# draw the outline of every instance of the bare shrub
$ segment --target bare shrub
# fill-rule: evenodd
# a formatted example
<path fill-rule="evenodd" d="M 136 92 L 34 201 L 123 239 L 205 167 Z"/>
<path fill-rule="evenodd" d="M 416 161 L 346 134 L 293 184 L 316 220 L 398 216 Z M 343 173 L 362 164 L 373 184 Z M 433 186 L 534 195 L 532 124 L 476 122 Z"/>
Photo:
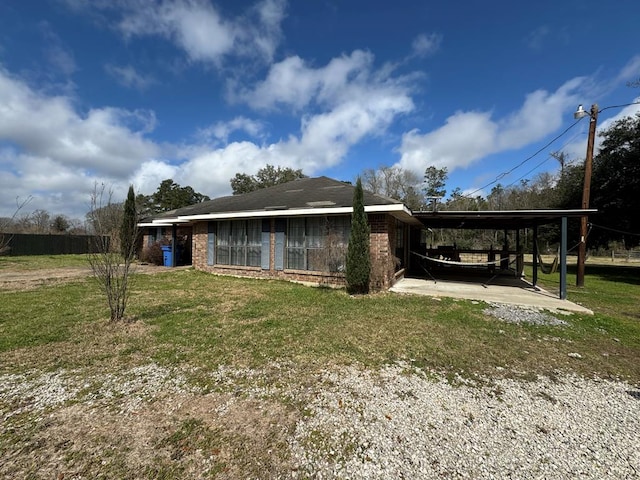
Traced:
<path fill-rule="evenodd" d="M 141 261 L 145 263 L 161 266 L 164 264 L 164 255 L 161 246 L 161 242 L 155 242 L 150 245 L 146 246 L 142 251 L 141 256 Z"/>
<path fill-rule="evenodd" d="M 330 225 L 327 223 L 327 231 L 326 235 L 323 239 L 322 247 L 310 252 L 309 260 L 316 270 L 333 274 L 340 273 L 344 273 L 345 267 L 347 247 L 342 237 L 331 229 Z M 320 284 L 330 283 L 330 277 L 321 280 Z"/>
<path fill-rule="evenodd" d="M 112 203 L 112 191 L 107 191 L 103 183 L 99 188 L 97 183 L 91 196 L 90 210 L 87 217 L 95 233 L 95 250 L 87 256 L 93 275 L 105 294 L 110 311 L 110 322 L 123 321 L 130 291 L 130 280 L 136 244 L 137 229 L 130 234 L 135 237 L 128 243 L 130 251 L 122 252 L 108 240 L 117 237 L 119 223 L 113 219 L 118 216 L 118 211 L 123 209 Z"/>
<path fill-rule="evenodd" d="M 14 235 L 9 234 L 8 231 L 13 225 L 16 217 L 20 211 L 25 205 L 31 201 L 32 197 L 30 196 L 21 202 L 19 199 L 16 199 L 16 209 L 11 217 L 4 218 L 0 218 L 0 255 L 8 254 L 10 247 L 9 245 Z"/>

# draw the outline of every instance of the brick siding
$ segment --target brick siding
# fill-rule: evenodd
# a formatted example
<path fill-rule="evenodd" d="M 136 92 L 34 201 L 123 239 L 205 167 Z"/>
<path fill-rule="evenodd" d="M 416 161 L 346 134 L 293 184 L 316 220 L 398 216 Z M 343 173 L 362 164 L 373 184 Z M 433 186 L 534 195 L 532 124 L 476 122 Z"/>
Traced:
<path fill-rule="evenodd" d="M 341 287 L 345 285 L 344 273 L 293 270 L 289 269 L 275 270 L 275 222 L 272 218 L 270 237 L 270 267 L 268 271 L 258 267 L 250 267 L 230 265 L 207 265 L 207 249 L 208 231 L 207 222 L 196 223 L 193 228 L 193 248 L 192 253 L 193 265 L 195 269 L 216 274 L 269 279 L 279 279 L 311 284 Z M 370 246 L 372 269 L 372 290 L 387 289 L 394 283 L 394 277 L 395 221 L 393 217 L 383 214 L 369 215 L 368 221 L 371 229 L 370 240 Z"/>

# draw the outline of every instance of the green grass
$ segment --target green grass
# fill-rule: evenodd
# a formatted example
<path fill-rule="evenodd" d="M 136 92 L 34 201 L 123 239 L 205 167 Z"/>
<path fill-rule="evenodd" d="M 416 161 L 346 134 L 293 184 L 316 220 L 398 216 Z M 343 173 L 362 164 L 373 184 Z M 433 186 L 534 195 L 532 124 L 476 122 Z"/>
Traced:
<path fill-rule="evenodd" d="M 0 256 L 0 273 L 4 270 L 12 269 L 27 270 L 50 269 L 59 268 L 82 267 L 88 268 L 87 256 L 82 254 L 74 254 L 70 255 L 47 255 L 25 256 Z"/>
<path fill-rule="evenodd" d="M 10 292 L 0 291 L 0 297 L 2 316 L 0 320 L 0 352 L 16 349 L 50 344 L 71 338 L 74 329 L 81 323 L 96 320 L 94 315 L 102 306 L 102 298 L 97 291 L 91 291 L 85 283 L 70 283 L 21 292 Z"/>
<path fill-rule="evenodd" d="M 458 373 L 468 377 L 479 374 L 489 382 L 500 375 L 527 378 L 571 372 L 586 376 L 621 377 L 635 384 L 640 383 L 640 268 L 588 265 L 584 289 L 569 285 L 569 298 L 594 310 L 594 315 L 570 315 L 566 327 L 511 325 L 484 314 L 482 303 L 386 293 L 352 297 L 340 290 L 307 287 L 287 282 L 218 277 L 193 270 L 163 270 L 154 275 L 136 274 L 133 278 L 127 323 L 111 324 L 105 299 L 92 279 L 76 279 L 24 288 L 5 286 L 0 290 L 0 374 L 25 374 L 36 379 L 39 371 L 66 371 L 77 377 L 81 391 L 70 401 L 43 412 L 22 411 L 0 423 L 0 457 L 19 459 L 0 467 L 0 473 L 13 478 L 43 478 L 41 458 L 60 458 L 60 472 L 92 478 L 278 478 L 289 472 L 287 439 L 306 410 L 305 398 L 322 387 L 318 370 L 336 365 L 355 364 L 374 368 L 401 359 L 411 360 L 415 365 L 440 371 L 454 381 Z M 125 370 L 155 362 L 181 374 L 201 392 L 147 398 L 137 411 L 124 417 L 119 411 L 127 395 L 98 396 L 94 403 L 85 401 L 102 388 L 104 375 L 126 379 Z M 261 375 L 234 378 L 220 383 L 210 373 L 222 365 L 235 369 L 252 368 Z M 27 259 L 4 270 L 50 268 L 39 259 Z M 0 416 L 29 402 L 29 398 L 8 401 L 0 396 Z M 254 388 L 275 387 L 276 393 L 259 398 L 242 393 Z M 541 285 L 557 292 L 558 274 L 540 276 Z M 282 385 L 288 385 L 301 396 L 288 397 Z M 347 441 L 336 454 L 349 454 L 351 447 Z M 215 412 L 233 398 L 224 414 Z M 581 353 L 580 360 L 567 356 L 571 352 Z M 59 474 L 48 469 L 50 479 Z"/>
<path fill-rule="evenodd" d="M 354 298 L 339 290 L 312 288 L 286 282 L 219 277 L 191 270 L 135 276 L 127 314 L 137 322 L 121 327 L 107 324 L 107 308 L 94 283 L 88 280 L 38 288 L 30 291 L 0 291 L 2 314 L 0 321 L 0 354 L 20 357 L 22 365 L 36 368 L 79 367 L 110 362 L 134 363 L 145 357 L 167 365 L 212 368 L 219 364 L 257 367 L 282 359 L 308 365 L 356 363 L 375 367 L 401 358 L 412 358 L 421 366 L 442 370 L 493 374 L 498 366 L 514 372 L 547 373 L 563 369 L 640 379 L 640 325 L 637 308 L 640 292 L 637 270 L 622 271 L 609 269 L 589 270 L 585 289 L 570 288 L 569 297 L 596 311 L 596 315 L 569 316 L 570 327 L 542 327 L 507 324 L 481 313 L 485 305 L 449 299 L 438 301 L 427 297 L 403 296 L 387 293 Z M 570 361 L 566 354 L 575 350 L 584 356 L 581 362 Z M 553 289 L 553 276 L 540 280 Z"/>

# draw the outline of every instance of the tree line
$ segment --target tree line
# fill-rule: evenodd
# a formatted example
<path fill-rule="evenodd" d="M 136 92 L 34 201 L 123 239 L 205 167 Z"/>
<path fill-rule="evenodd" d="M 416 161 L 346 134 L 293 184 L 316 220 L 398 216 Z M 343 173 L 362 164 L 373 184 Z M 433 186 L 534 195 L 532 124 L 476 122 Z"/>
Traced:
<path fill-rule="evenodd" d="M 561 163 L 560 171 L 555 175 L 546 172 L 511 185 L 495 184 L 488 194 L 471 196 L 465 194 L 459 187 L 453 188 L 447 197 L 448 169 L 428 166 L 422 175 L 397 167 L 382 166 L 377 169 L 365 169 L 359 176 L 364 190 L 402 201 L 414 211 L 435 209 L 450 210 L 572 209 L 581 208 L 584 173 L 583 162 L 568 162 L 566 154 L 559 152 L 551 154 Z M 640 124 L 640 113 L 635 116 L 623 118 L 601 133 L 602 141 L 600 150 L 593 160 L 590 207 L 598 209 L 599 213 L 591 219 L 593 226 L 589 239 L 590 245 L 605 246 L 612 244 L 624 248 L 631 248 L 640 245 L 640 228 L 636 220 L 640 205 Z M 95 229 L 88 215 L 84 220 L 70 218 L 39 209 L 28 214 L 0 219 L 3 232 L 15 233 L 65 233 L 92 234 Z M 181 186 L 171 179 L 162 180 L 155 193 L 135 196 L 136 216 L 143 218 L 209 200 L 208 196 L 195 191 L 191 186 Z M 267 165 L 253 175 L 239 172 L 229 181 L 233 194 L 246 193 L 304 177 L 302 169 Z M 479 242 L 486 243 L 498 240 L 495 232 L 466 233 L 462 231 L 448 234 L 442 241 L 456 241 L 460 246 Z M 97 211 L 109 231 L 118 231 L 124 203 L 110 202 Z M 552 226 L 542 228 L 541 237 L 548 245 L 557 242 L 558 229 Z M 577 226 L 571 225 L 570 234 L 577 232 Z"/>
<path fill-rule="evenodd" d="M 489 210 L 546 209 L 581 209 L 584 178 L 584 163 L 580 161 L 570 162 L 565 152 L 554 152 L 550 154 L 561 164 L 557 174 L 545 172 L 509 185 L 495 184 L 487 194 L 467 195 L 457 186 L 447 195 L 448 169 L 428 166 L 422 175 L 397 167 L 382 166 L 377 169 L 366 169 L 359 176 L 364 190 L 399 200 L 415 211 L 436 209 L 466 211 Z M 600 150 L 593 160 L 590 207 L 598 210 L 598 214 L 590 218 L 589 247 L 635 248 L 640 244 L 640 226 L 637 220 L 640 207 L 640 113 L 632 117 L 623 118 L 599 134 L 602 138 Z M 301 170 L 268 165 L 253 176 L 239 173 L 229 181 L 235 195 L 305 177 Z M 491 231 L 469 232 L 459 231 L 438 232 L 440 243 L 454 243 L 469 248 L 477 246 L 495 245 L 504 240 L 499 232 Z M 559 241 L 559 226 L 540 226 L 539 237 L 542 249 L 552 249 Z M 578 221 L 571 220 L 569 227 L 570 238 L 578 238 Z"/>

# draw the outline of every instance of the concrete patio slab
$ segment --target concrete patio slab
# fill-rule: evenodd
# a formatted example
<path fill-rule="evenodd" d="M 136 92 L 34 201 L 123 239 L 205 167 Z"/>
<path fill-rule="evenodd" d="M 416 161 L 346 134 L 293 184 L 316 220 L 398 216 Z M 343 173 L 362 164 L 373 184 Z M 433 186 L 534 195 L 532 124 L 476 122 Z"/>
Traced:
<path fill-rule="evenodd" d="M 567 300 L 561 300 L 557 294 L 553 294 L 539 287 L 535 287 L 530 283 L 523 279 L 512 277 L 497 277 L 485 284 L 482 279 L 450 277 L 445 279 L 441 279 L 407 278 L 400 279 L 390 290 L 397 293 L 414 294 L 435 297 L 448 297 L 539 308 L 555 312 L 594 314 L 591 310 Z"/>

